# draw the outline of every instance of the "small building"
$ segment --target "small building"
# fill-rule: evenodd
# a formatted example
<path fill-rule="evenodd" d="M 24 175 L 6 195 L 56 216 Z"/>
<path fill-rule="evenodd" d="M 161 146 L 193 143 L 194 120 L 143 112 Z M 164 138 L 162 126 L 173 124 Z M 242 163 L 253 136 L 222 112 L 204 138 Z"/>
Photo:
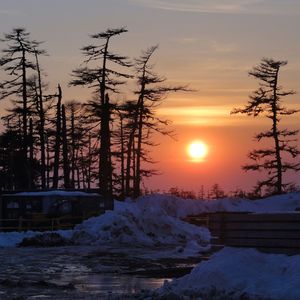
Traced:
<path fill-rule="evenodd" d="M 10 230 L 17 229 L 21 230 L 28 229 L 44 230 L 51 229 L 55 229 L 71 227 L 89 217 L 101 214 L 105 211 L 104 202 L 102 196 L 96 193 L 90 193 L 79 191 L 50 190 L 50 191 L 21 192 L 15 193 L 5 193 L 0 196 L 0 230 Z"/>

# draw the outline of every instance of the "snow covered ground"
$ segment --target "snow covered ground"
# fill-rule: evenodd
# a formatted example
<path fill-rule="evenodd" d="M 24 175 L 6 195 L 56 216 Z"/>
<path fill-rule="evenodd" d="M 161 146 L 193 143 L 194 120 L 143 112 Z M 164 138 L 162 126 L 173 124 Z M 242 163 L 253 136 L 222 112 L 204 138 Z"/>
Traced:
<path fill-rule="evenodd" d="M 124 202 L 115 202 L 115 211 L 108 211 L 103 215 L 89 219 L 79 225 L 72 231 L 60 231 L 59 233 L 66 238 L 71 238 L 74 243 L 79 244 L 92 244 L 96 245 L 113 243 L 130 244 L 141 246 L 178 245 L 180 252 L 190 253 L 209 250 L 209 245 L 210 235 L 207 229 L 194 226 L 179 220 L 189 215 L 195 215 L 200 213 L 225 211 L 230 212 L 248 212 L 261 213 L 284 212 L 294 212 L 300 209 L 300 192 L 266 198 L 261 200 L 235 199 L 198 200 L 190 199 L 182 199 L 175 196 L 158 194 L 144 196 L 139 198 L 136 203 L 129 199 Z M 38 233 L 29 231 L 25 233 L 13 232 L 11 233 L 0 233 L 0 247 L 14 246 L 18 243 L 25 237 L 31 237 Z"/>
<path fill-rule="evenodd" d="M 258 200 L 253 200 L 238 198 L 210 199 L 209 200 L 183 199 L 175 196 L 162 194 L 148 195 L 139 198 L 137 205 L 146 208 L 154 206 L 158 206 L 165 210 L 168 215 L 175 216 L 181 218 L 183 218 L 189 215 L 196 215 L 201 213 L 214 212 L 246 212 L 263 213 L 286 212 L 292 212 L 298 209 L 300 210 L 300 192 L 295 192 L 282 195 L 274 196 Z"/>
<path fill-rule="evenodd" d="M 115 207 L 114 211 L 108 211 L 104 214 L 100 216 L 91 218 L 76 226 L 74 230 L 62 231 L 57 231 L 60 235 L 69 240 L 76 245 L 117 245 L 143 247 L 150 247 L 160 249 L 164 246 L 172 249 L 171 251 L 157 253 L 158 256 L 186 257 L 197 255 L 210 249 L 210 234 L 207 228 L 201 228 L 182 221 L 168 210 L 161 206 L 162 203 L 154 201 L 151 203 L 143 200 L 135 202 L 129 200 L 125 202 L 115 202 Z M 12 232 L 10 233 L 0 233 L 0 247 L 12 247 L 21 242 L 23 238 L 29 238 L 42 233 L 38 232 Z"/>
<path fill-rule="evenodd" d="M 285 212 L 297 212 L 300 207 L 300 192 L 277 196 L 260 200 L 234 199 L 203 200 L 181 199 L 177 197 L 168 195 L 151 195 L 142 197 L 136 201 L 128 200 L 124 202 L 115 201 L 115 211 L 109 211 L 98 217 L 91 218 L 76 226 L 74 230 L 62 231 L 57 232 L 77 245 L 101 245 L 124 247 L 124 252 L 129 246 L 138 249 L 151 249 L 149 258 L 166 258 L 191 257 L 209 250 L 210 236 L 209 231 L 205 228 L 198 227 L 184 222 L 181 219 L 189 215 L 195 215 L 200 213 L 225 211 L 230 212 L 245 212 L 262 213 Z M 300 255 L 291 256 L 259 253 L 256 249 L 225 248 L 196 266 L 191 273 L 181 278 L 167 282 L 159 289 L 153 292 L 149 297 L 156 299 L 167 296 L 171 299 L 269 299 L 277 300 L 282 299 L 300 299 Z M 0 247 L 12 247 L 21 242 L 24 237 L 33 237 L 38 232 L 29 232 L 23 233 L 14 232 L 10 233 L 0 233 Z"/>
<path fill-rule="evenodd" d="M 300 273 L 299 269 L 300 265 L 300 255 L 291 256 L 276 254 L 265 254 L 253 249 L 225 248 L 215 254 L 207 261 L 203 261 L 194 268 L 190 274 L 175 280 L 166 282 L 155 294 L 157 298 L 164 296 L 171 295 L 176 299 L 259 299 L 266 299 L 279 300 L 286 299 L 293 300 L 300 299 Z M 206 298 L 209 296 L 213 298 Z"/>

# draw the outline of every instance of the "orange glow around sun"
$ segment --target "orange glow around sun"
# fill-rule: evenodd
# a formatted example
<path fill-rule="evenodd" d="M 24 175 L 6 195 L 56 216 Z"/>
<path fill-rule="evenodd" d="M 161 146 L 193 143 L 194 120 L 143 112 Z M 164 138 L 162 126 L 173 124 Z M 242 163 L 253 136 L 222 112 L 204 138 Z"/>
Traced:
<path fill-rule="evenodd" d="M 193 162 L 200 162 L 204 160 L 208 153 L 208 147 L 204 142 L 200 141 L 194 141 L 190 143 L 187 148 L 187 152 L 189 156 Z"/>

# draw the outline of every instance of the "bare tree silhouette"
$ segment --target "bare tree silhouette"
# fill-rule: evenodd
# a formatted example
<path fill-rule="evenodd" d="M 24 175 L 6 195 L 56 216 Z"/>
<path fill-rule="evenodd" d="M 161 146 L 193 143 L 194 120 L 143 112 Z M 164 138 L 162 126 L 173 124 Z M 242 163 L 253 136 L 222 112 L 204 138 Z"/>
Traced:
<path fill-rule="evenodd" d="M 103 195 L 107 201 L 107 206 L 113 208 L 112 193 L 112 175 L 111 152 L 111 141 L 110 126 L 111 106 L 108 93 L 117 93 L 118 91 L 117 87 L 125 83 L 124 79 L 130 78 L 131 76 L 113 69 L 108 64 L 114 64 L 120 67 L 130 67 L 131 65 L 128 61 L 127 57 L 116 54 L 110 51 L 109 47 L 111 39 L 128 31 L 124 28 L 119 28 L 117 29 L 107 29 L 106 31 L 91 35 L 91 38 L 97 41 L 100 41 L 100 44 L 94 45 L 89 45 L 82 48 L 82 52 L 86 58 L 84 62 L 86 66 L 74 70 L 72 74 L 74 78 L 70 83 L 72 85 L 85 85 L 96 89 L 100 97 L 100 110 L 99 108 L 101 122 L 100 133 L 100 157 L 99 180 L 99 185 Z M 102 62 L 102 66 L 99 68 L 99 62 Z M 93 66 L 89 66 L 93 63 Z"/>
<path fill-rule="evenodd" d="M 40 50 L 39 47 L 41 43 L 30 39 L 30 34 L 23 28 L 14 28 L 11 33 L 5 34 L 3 39 L 0 40 L 7 44 L 7 48 L 2 50 L 2 56 L 0 59 L 0 65 L 8 75 L 8 79 L 1 82 L 0 100 L 13 96 L 17 97 L 21 96 L 22 102 L 18 109 L 22 116 L 22 138 L 23 162 L 20 167 L 23 167 L 26 171 L 27 175 L 24 179 L 24 187 L 30 188 L 32 185 L 32 172 L 28 155 L 29 146 L 28 133 L 29 120 L 28 116 L 29 112 L 28 101 L 29 70 L 36 70 L 36 64 L 30 60 L 30 56 L 40 55 L 47 53 L 43 50 Z"/>
<path fill-rule="evenodd" d="M 280 194 L 290 185 L 283 182 L 283 174 L 289 170 L 300 171 L 300 163 L 283 162 L 283 153 L 288 153 L 292 158 L 296 158 L 300 153 L 296 145 L 290 144 L 296 141 L 294 137 L 298 134 L 298 130 L 279 129 L 279 124 L 282 117 L 295 114 L 299 111 L 295 109 L 289 109 L 282 105 L 282 98 L 296 93 L 293 91 L 284 91 L 279 84 L 279 74 L 280 68 L 286 65 L 287 61 L 278 61 L 264 57 L 259 65 L 253 68 L 249 73 L 249 75 L 259 80 L 259 88 L 251 95 L 247 105 L 243 108 L 234 109 L 231 113 L 236 114 L 240 113 L 255 117 L 260 116 L 264 116 L 272 121 L 271 129 L 260 133 L 254 137 L 258 141 L 268 138 L 273 140 L 274 146 L 270 148 L 254 150 L 249 153 L 249 158 L 255 162 L 242 167 L 246 171 L 257 171 L 266 170 L 269 176 L 268 178 L 257 183 L 256 190 L 258 193 L 265 186 L 274 193 Z"/>

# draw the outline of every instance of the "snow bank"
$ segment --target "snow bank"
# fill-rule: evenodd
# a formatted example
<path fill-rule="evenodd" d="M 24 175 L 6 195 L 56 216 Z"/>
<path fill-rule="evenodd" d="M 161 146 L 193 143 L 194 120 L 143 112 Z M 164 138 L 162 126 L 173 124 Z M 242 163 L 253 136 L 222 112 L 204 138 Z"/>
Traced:
<path fill-rule="evenodd" d="M 300 210 L 300 192 L 296 192 L 283 195 L 275 196 L 259 200 L 253 200 L 237 198 L 212 199 L 208 200 L 184 199 L 169 195 L 157 194 L 144 196 L 139 198 L 137 204 L 140 207 L 148 208 L 154 206 L 159 207 L 165 211 L 169 215 L 176 217 L 183 218 L 189 215 L 196 215 L 201 213 L 214 212 L 245 212 L 264 213 L 287 212 L 298 210 Z"/>
<path fill-rule="evenodd" d="M 155 206 L 159 207 L 165 211 L 169 215 L 180 218 L 183 218 L 189 215 L 194 215 L 202 213 L 210 212 L 229 211 L 253 211 L 256 206 L 253 201 L 245 199 L 229 199 L 231 198 L 219 199 L 202 200 L 194 199 L 183 199 L 172 195 L 164 194 L 154 194 L 141 197 L 137 200 L 137 206 L 146 208 Z"/>
<path fill-rule="evenodd" d="M 253 201 L 256 205 L 252 211 L 255 212 L 260 212 L 264 213 L 273 212 L 283 212 L 296 211 L 300 210 L 300 192 L 296 192 L 292 193 L 287 194 L 274 196 L 259 200 Z"/>
<path fill-rule="evenodd" d="M 214 297 L 208 299 L 219 299 L 222 297 L 230 295 L 230 299 L 241 299 L 242 295 L 246 299 L 270 299 L 274 300 L 285 299 L 293 300 L 300 299 L 300 278 L 299 274 L 300 262 L 300 255 L 290 256 L 275 254 L 269 254 L 261 253 L 253 249 L 225 248 L 215 254 L 207 261 L 203 261 L 194 268 L 191 273 L 183 277 L 164 284 L 156 293 L 157 298 L 169 295 L 175 295 L 185 299 L 200 299 L 209 295 Z"/>
<path fill-rule="evenodd" d="M 158 205 L 153 205 L 145 206 L 140 203 L 128 202 L 121 202 L 115 201 L 115 211 L 108 211 L 104 214 L 98 217 L 90 218 L 74 228 L 73 241 L 78 244 L 91 244 L 95 245 L 110 244 L 123 244 L 141 246 L 151 246 L 180 245 L 184 247 L 182 251 L 190 252 L 205 251 L 209 249 L 210 237 L 209 231 L 205 228 L 201 228 L 184 222 L 179 219 L 169 215 Z"/>

